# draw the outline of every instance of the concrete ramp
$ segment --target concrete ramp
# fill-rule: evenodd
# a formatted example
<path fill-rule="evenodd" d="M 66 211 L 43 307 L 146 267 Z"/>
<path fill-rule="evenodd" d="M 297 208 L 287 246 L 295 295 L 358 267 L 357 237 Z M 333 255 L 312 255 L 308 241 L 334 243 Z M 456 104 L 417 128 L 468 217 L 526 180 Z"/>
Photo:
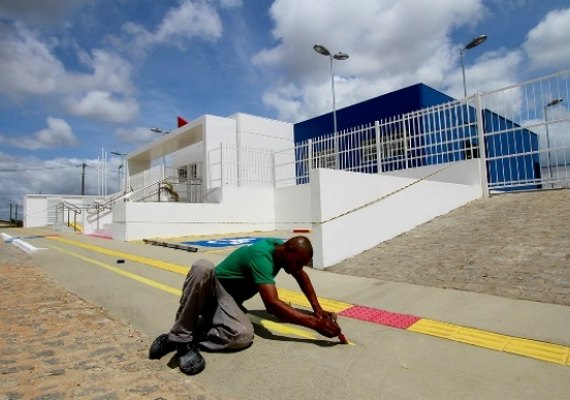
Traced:
<path fill-rule="evenodd" d="M 483 196 L 478 173 L 478 160 L 467 160 L 460 162 L 417 168 L 399 173 L 372 175 L 324 169 L 314 170 L 311 176 L 312 213 L 315 223 L 313 227 L 313 243 L 315 247 L 314 267 L 320 269 L 326 268 L 364 251 L 408 231 L 417 226 L 464 205 Z"/>

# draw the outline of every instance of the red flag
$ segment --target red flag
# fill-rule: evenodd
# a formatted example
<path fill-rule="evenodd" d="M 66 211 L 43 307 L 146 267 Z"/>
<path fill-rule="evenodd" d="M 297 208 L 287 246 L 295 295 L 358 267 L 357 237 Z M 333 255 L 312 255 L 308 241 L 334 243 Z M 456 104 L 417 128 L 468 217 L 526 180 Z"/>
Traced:
<path fill-rule="evenodd" d="M 187 124 L 188 124 L 188 121 L 187 121 L 181 117 L 179 116 L 178 115 L 177 120 L 178 128 Z"/>

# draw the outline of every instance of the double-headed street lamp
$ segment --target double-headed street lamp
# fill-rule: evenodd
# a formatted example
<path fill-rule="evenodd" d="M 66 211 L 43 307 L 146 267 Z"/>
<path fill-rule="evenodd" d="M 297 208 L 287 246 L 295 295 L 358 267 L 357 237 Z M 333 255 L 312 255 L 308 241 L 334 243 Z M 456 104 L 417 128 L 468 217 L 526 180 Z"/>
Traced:
<path fill-rule="evenodd" d="M 334 132 L 336 135 L 337 129 L 336 111 L 335 96 L 334 73 L 333 61 L 335 60 L 342 61 L 348 59 L 350 55 L 340 52 L 336 54 L 332 55 L 328 49 L 321 45 L 317 44 L 312 48 L 318 53 L 324 56 L 329 57 L 330 61 L 330 67 L 331 83 L 332 95 L 333 117 L 333 126 Z"/>
<path fill-rule="evenodd" d="M 329 57 L 330 63 L 331 86 L 332 94 L 332 100 L 333 122 L 333 128 L 335 144 L 335 150 L 337 154 L 335 159 L 336 167 L 337 168 L 339 167 L 338 162 L 339 161 L 338 156 L 337 130 L 336 105 L 335 96 L 334 73 L 334 69 L 333 64 L 334 60 L 342 61 L 348 59 L 349 55 L 345 53 L 339 52 L 336 54 L 332 55 L 330 51 L 325 47 L 316 43 L 313 48 L 319 54 Z"/>
<path fill-rule="evenodd" d="M 545 126 L 546 136 L 547 158 L 548 168 L 549 174 L 549 178 L 552 179 L 553 175 L 552 170 L 551 159 L 550 148 L 549 127 L 548 116 L 547 112 L 549 107 L 555 106 L 563 102 L 563 98 L 558 98 L 552 100 L 544 106 L 544 112 Z"/>
<path fill-rule="evenodd" d="M 487 37 L 486 35 L 480 35 L 472 40 L 463 47 L 460 49 L 461 61 L 462 71 L 463 83 L 464 93 L 464 97 L 467 97 L 467 93 L 465 73 L 464 59 L 464 55 L 466 50 L 469 50 L 481 44 L 486 41 Z"/>

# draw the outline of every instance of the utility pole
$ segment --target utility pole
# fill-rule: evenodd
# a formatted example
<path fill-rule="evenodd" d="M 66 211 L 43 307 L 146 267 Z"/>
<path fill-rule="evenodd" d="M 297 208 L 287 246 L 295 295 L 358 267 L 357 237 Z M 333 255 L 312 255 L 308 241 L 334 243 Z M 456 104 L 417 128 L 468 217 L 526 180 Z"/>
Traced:
<path fill-rule="evenodd" d="M 85 172 L 86 164 L 84 161 L 81 165 L 82 167 L 82 171 L 81 188 L 81 195 L 83 196 L 85 193 Z"/>

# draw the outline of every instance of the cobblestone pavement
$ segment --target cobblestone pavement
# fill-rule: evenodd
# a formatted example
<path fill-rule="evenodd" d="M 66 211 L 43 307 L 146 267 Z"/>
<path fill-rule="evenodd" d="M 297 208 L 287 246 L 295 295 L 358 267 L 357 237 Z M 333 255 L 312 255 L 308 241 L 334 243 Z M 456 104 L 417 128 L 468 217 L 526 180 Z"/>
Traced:
<path fill-rule="evenodd" d="M 41 400 L 85 399 L 101 400 L 138 399 L 161 400 L 187 399 L 206 400 L 218 398 L 208 394 L 190 378 L 178 372 L 178 368 L 171 369 L 164 363 L 153 362 L 147 359 L 149 339 L 125 323 L 112 316 L 100 307 L 85 301 L 63 289 L 59 284 L 31 262 L 25 253 L 0 241 L 0 400 L 28 399 Z"/>
<path fill-rule="evenodd" d="M 570 306 L 570 189 L 498 195 L 486 199 L 480 199 L 375 247 L 328 269 L 336 273 L 376 278 L 385 281 L 404 282 L 426 286 L 457 289 L 512 298 Z"/>

